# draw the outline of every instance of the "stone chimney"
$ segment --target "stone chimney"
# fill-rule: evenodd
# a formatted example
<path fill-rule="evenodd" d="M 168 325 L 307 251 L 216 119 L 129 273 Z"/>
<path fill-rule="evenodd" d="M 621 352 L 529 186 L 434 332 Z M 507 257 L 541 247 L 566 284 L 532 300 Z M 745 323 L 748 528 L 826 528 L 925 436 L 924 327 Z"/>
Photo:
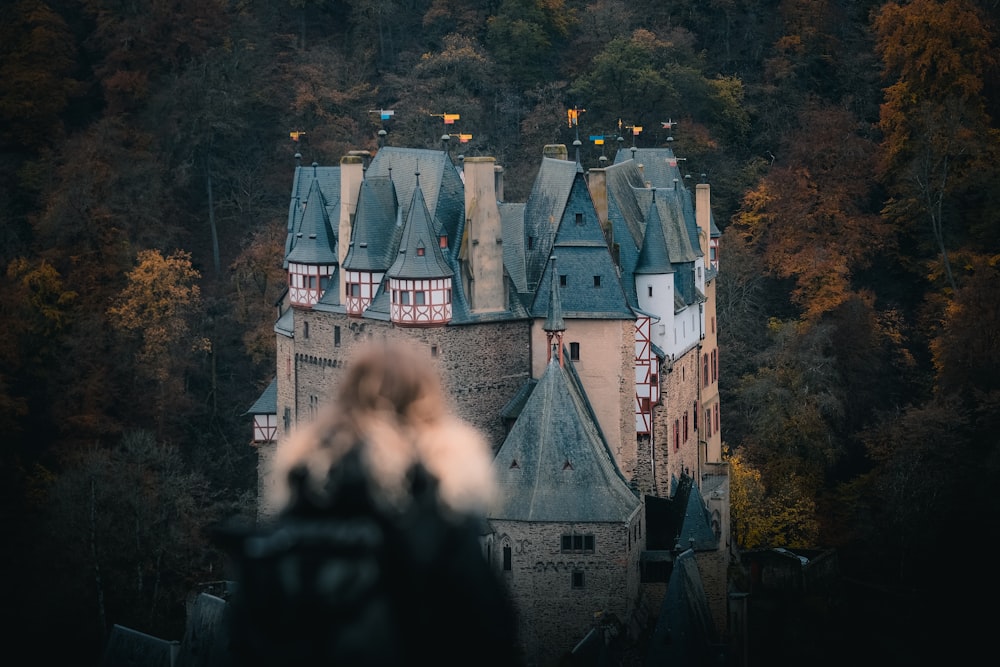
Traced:
<path fill-rule="evenodd" d="M 341 203 L 338 230 L 338 258 L 341 290 L 346 283 L 345 271 L 343 267 L 345 258 L 348 253 L 364 171 L 366 166 L 364 156 L 353 150 L 349 155 L 342 157 L 340 163 L 340 197 Z"/>
<path fill-rule="evenodd" d="M 568 150 L 565 144 L 546 144 L 543 149 L 543 157 L 554 158 L 552 159 L 568 160 Z"/>
<path fill-rule="evenodd" d="M 500 215 L 497 203 L 495 157 L 466 157 L 464 162 L 465 190 L 466 235 L 468 242 L 469 284 L 469 299 L 472 312 L 492 312 L 505 310 L 503 270 L 503 250 Z"/>

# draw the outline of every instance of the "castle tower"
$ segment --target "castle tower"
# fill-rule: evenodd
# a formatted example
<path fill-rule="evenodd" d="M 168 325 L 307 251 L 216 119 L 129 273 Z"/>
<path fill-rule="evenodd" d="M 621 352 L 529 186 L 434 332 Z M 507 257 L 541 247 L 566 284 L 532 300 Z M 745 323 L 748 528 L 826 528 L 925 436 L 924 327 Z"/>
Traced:
<path fill-rule="evenodd" d="M 646 217 L 645 233 L 634 273 L 635 288 L 640 311 L 636 332 L 636 432 L 642 434 L 651 434 L 652 406 L 660 400 L 660 390 L 658 374 L 658 362 L 652 350 L 653 345 L 664 347 L 662 334 L 654 334 L 653 323 L 664 323 L 667 327 L 656 327 L 656 331 L 672 329 L 674 306 L 674 270 L 668 257 L 667 246 L 661 220 L 656 206 L 656 190 L 652 189 L 652 204 Z"/>
<path fill-rule="evenodd" d="M 318 181 L 314 179 L 309 190 L 300 226 L 292 241 L 293 245 L 286 258 L 288 269 L 289 298 L 291 305 L 298 307 L 310 307 L 318 301 L 326 290 L 338 264 L 333 234 L 326 208 L 326 202 Z"/>

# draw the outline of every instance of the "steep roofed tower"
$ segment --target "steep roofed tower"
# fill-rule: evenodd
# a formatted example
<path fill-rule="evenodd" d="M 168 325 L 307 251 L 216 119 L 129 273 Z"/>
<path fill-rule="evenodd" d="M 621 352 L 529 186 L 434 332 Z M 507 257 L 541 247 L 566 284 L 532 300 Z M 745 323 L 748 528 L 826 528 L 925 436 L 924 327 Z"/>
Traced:
<path fill-rule="evenodd" d="M 344 296 L 343 301 L 347 314 L 359 318 L 371 304 L 379 289 L 386 271 L 391 266 L 403 231 L 402 208 L 398 206 L 395 189 L 389 177 L 372 177 L 364 180 L 361 185 L 355 219 L 365 223 L 352 225 L 352 237 L 348 252 L 343 261 Z"/>
<path fill-rule="evenodd" d="M 310 307 L 319 301 L 329 284 L 338 267 L 335 239 L 326 207 L 326 202 L 318 181 L 314 179 L 310 188 L 303 211 L 299 229 L 292 238 L 293 247 L 287 255 L 289 295 L 291 305 L 299 307 Z"/>
<path fill-rule="evenodd" d="M 440 326 L 448 323 L 452 317 L 452 280 L 453 272 L 442 253 L 439 241 L 440 234 L 436 231 L 419 184 L 419 172 L 416 173 L 417 181 L 396 260 L 388 271 L 390 295 L 390 316 L 393 323 L 402 326 Z"/>
<path fill-rule="evenodd" d="M 648 435 L 651 431 L 652 408 L 659 400 L 658 362 L 654 353 L 652 327 L 656 323 L 672 321 L 674 305 L 674 271 L 667 254 L 667 247 L 653 189 L 653 199 L 646 217 L 646 231 L 634 272 L 635 288 L 640 311 L 637 321 L 636 358 L 636 432 Z"/>

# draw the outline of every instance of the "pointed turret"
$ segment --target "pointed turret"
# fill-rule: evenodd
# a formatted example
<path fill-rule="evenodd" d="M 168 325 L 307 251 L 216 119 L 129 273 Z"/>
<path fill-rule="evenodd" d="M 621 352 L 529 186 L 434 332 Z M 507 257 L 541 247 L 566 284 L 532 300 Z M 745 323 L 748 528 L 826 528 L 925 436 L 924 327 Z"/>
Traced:
<path fill-rule="evenodd" d="M 325 199 L 317 180 L 313 180 L 309 191 L 299 227 L 292 240 L 292 246 L 286 258 L 288 266 L 289 296 L 292 306 L 310 307 L 320 299 L 328 286 L 331 277 L 337 269 L 338 263 L 335 239 L 327 212 Z"/>
<path fill-rule="evenodd" d="M 558 361 L 560 366 L 564 365 L 563 345 L 562 344 L 563 334 L 566 328 L 562 313 L 562 308 L 556 268 L 556 257 L 552 256 L 550 262 L 551 277 L 550 284 L 550 298 L 547 317 L 543 327 L 546 333 L 548 344 L 547 362 L 551 362 L 553 347 L 557 350 Z"/>
<path fill-rule="evenodd" d="M 396 259 L 388 272 L 391 295 L 390 317 L 394 323 L 404 326 L 438 326 L 450 322 L 452 314 L 452 270 L 442 252 L 435 225 L 428 210 L 419 182 L 419 171 Z"/>
<path fill-rule="evenodd" d="M 393 261 L 402 233 L 401 209 L 398 205 L 394 185 L 389 177 L 372 177 L 364 180 L 361 186 L 352 239 L 343 265 L 345 281 L 344 302 L 348 314 L 356 317 L 362 315 L 372 302 L 387 270 Z"/>

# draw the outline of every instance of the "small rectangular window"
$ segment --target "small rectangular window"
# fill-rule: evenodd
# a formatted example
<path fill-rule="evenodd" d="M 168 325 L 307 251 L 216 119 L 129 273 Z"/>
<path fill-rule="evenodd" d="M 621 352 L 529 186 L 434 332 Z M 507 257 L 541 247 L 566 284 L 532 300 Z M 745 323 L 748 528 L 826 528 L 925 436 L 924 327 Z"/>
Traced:
<path fill-rule="evenodd" d="M 653 296 L 653 287 L 652 285 L 648 285 L 647 288 L 648 296 L 651 297 Z"/>
<path fill-rule="evenodd" d="M 572 589 L 584 589 L 584 572 L 579 570 L 572 571 Z"/>
<path fill-rule="evenodd" d="M 575 214 L 575 222 L 578 226 L 583 224 L 583 214 L 579 212 Z"/>
<path fill-rule="evenodd" d="M 561 551 L 567 553 L 593 553 L 595 550 L 595 535 L 571 534 L 561 535 L 560 546 Z"/>
<path fill-rule="evenodd" d="M 334 326 L 334 347 L 341 347 L 341 326 Z"/>
<path fill-rule="evenodd" d="M 304 338 L 309 340 L 309 322 L 304 322 L 303 329 Z"/>
<path fill-rule="evenodd" d="M 601 276 L 596 274 L 593 278 L 594 287 L 600 287 L 601 285 Z"/>
<path fill-rule="evenodd" d="M 415 305 L 425 305 L 426 295 L 426 291 L 416 291 L 414 295 L 416 300 L 414 301 Z"/>
<path fill-rule="evenodd" d="M 438 357 L 438 346 L 436 345 L 432 345 L 431 348 L 431 356 L 434 358 Z"/>
<path fill-rule="evenodd" d="M 512 567 L 511 546 L 503 546 L 503 571 L 511 571 Z"/>
<path fill-rule="evenodd" d="M 570 342 L 570 356 L 571 360 L 576 361 L 580 360 L 580 342 Z"/>
<path fill-rule="evenodd" d="M 561 287 L 565 287 L 567 284 L 567 275 L 564 274 L 559 276 L 559 283 Z"/>

